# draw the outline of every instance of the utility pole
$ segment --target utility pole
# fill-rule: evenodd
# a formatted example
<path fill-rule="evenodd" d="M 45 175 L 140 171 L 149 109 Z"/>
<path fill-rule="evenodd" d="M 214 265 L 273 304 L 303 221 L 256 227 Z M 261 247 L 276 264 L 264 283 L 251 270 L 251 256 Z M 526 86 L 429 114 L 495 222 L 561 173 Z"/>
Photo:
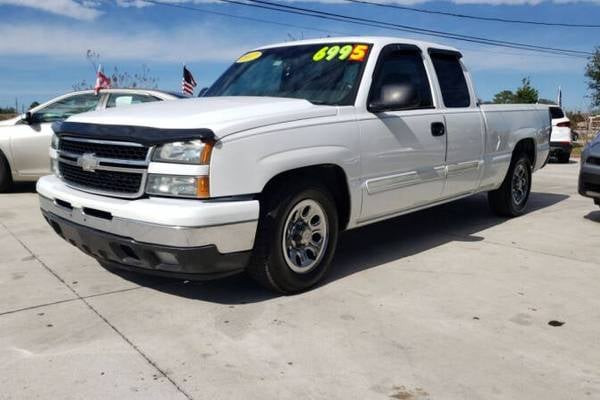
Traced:
<path fill-rule="evenodd" d="M 15 97 L 15 113 L 18 113 L 18 99 L 19 98 Z"/>

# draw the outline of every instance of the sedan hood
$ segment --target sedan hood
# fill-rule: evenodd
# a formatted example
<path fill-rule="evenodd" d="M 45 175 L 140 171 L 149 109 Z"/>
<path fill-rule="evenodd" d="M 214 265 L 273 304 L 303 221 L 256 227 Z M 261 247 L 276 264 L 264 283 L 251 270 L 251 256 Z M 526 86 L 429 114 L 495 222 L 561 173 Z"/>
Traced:
<path fill-rule="evenodd" d="M 183 129 L 187 130 L 200 129 L 211 130 L 219 138 L 238 132 L 265 126 L 319 117 L 333 116 L 337 114 L 337 107 L 331 106 L 315 105 L 303 99 L 299 99 L 264 97 L 205 97 L 163 102 L 149 103 L 80 114 L 71 117 L 66 121 L 78 123 L 109 125 L 137 126 L 173 130 Z"/>
<path fill-rule="evenodd" d="M 13 126 L 19 121 L 21 117 L 19 116 L 5 120 L 1 120 L 0 123 L 0 127 L 7 126 Z"/>

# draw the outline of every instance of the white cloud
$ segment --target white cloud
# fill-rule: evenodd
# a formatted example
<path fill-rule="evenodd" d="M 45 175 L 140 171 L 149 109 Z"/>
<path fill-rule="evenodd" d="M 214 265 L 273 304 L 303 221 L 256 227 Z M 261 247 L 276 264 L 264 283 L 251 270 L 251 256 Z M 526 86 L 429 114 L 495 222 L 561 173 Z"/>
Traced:
<path fill-rule="evenodd" d="M 464 56 L 465 65 L 472 71 L 517 71 L 533 75 L 537 73 L 551 72 L 556 73 L 562 72 L 583 73 L 586 63 L 585 59 L 542 54 L 523 51 L 524 52 L 500 49 L 478 48 L 480 49 L 461 49 Z"/>
<path fill-rule="evenodd" d="M 72 59 L 83 60 L 87 49 L 92 49 L 101 54 L 103 60 L 142 60 L 148 63 L 170 62 L 219 61 L 230 61 L 248 49 L 270 40 L 264 37 L 243 35 L 243 39 L 234 35 L 214 34 L 216 28 L 211 28 L 210 24 L 201 25 L 194 27 L 183 27 L 168 31 L 163 31 L 144 29 L 136 33 L 91 28 L 73 27 L 58 25 L 22 24 L 14 26 L 0 25 L 0 56 L 20 55 L 33 56 L 45 56 L 63 59 Z M 210 40 L 198 40 L 198 38 L 210 38 Z"/>
<path fill-rule="evenodd" d="M 166 31 L 159 30 L 143 29 L 136 33 L 124 31 L 64 26 L 60 25 L 22 24 L 14 26 L 0 26 L 0 56 L 44 56 L 66 61 L 83 62 L 86 49 L 92 49 L 101 54 L 102 61 L 123 60 L 137 60 L 152 64 L 167 62 L 230 61 L 249 49 L 260 45 L 285 39 L 258 33 L 236 32 L 225 34 L 223 30 L 209 23 L 192 27 L 184 27 Z M 494 70 L 499 71 L 507 70 L 529 72 L 570 72 L 579 73 L 584 69 L 586 59 L 568 58 L 508 49 L 493 49 L 485 47 L 460 47 L 465 57 L 465 62 L 471 70 L 480 71 Z M 198 40 L 198 38 L 212 38 L 209 40 Z M 218 30 L 220 34 L 213 34 Z"/>
<path fill-rule="evenodd" d="M 104 13 L 100 8 L 101 4 L 100 0 L 0 0 L 0 6 L 5 5 L 20 6 L 39 10 L 53 14 L 69 17 L 81 20 L 93 20 Z M 585 2 L 595 4 L 600 4 L 600 0 L 446 0 L 449 2 L 457 4 L 502 5 L 536 5 L 547 2 L 557 3 L 559 4 Z M 127 8 L 140 8 L 155 5 L 143 0 L 112 0 L 117 6 Z M 219 0 L 162 0 L 160 2 L 176 4 L 193 4 L 220 3 Z M 378 0 L 379 2 L 393 4 L 412 5 L 426 3 L 434 0 Z M 343 0 L 283 0 L 288 3 L 300 2 L 350 4 Z"/>
<path fill-rule="evenodd" d="M 458 4 L 496 5 L 537 5 L 543 3 L 556 3 L 560 4 L 569 3 L 581 3 L 585 2 L 594 4 L 600 4 L 600 0 L 446 0 L 446 2 Z M 408 5 L 413 5 L 431 2 L 436 0 L 367 0 L 367 1 L 391 4 Z M 150 6 L 154 4 L 141 0 L 116 0 L 117 4 L 123 7 L 141 7 Z M 280 2 L 293 3 L 297 2 L 312 3 L 329 3 L 350 5 L 346 0 L 284 0 Z M 192 4 L 219 3 L 219 0 L 160 0 L 161 2 L 177 4 L 188 3 Z M 268 0 L 274 2 L 279 2 L 276 0 Z"/>
<path fill-rule="evenodd" d="M 93 20 L 103 13 L 98 9 L 99 5 L 98 1 L 82 0 L 84 1 L 68 0 L 0 0 L 0 6 L 5 5 L 20 6 L 39 10 L 54 14 L 73 18 L 81 20 Z"/>

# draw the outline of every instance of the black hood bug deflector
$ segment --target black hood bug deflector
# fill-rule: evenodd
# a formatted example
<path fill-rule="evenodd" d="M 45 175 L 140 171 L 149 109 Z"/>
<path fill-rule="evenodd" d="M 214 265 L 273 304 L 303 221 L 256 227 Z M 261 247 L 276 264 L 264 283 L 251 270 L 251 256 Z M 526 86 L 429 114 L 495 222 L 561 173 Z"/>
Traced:
<path fill-rule="evenodd" d="M 194 140 L 215 141 L 215 135 L 212 130 L 203 128 L 195 129 L 166 129 L 150 127 L 122 125 L 109 125 L 88 123 L 70 122 L 65 121 L 53 123 L 52 128 L 58 137 L 66 136 L 84 139 L 119 141 L 138 143 L 147 146 L 157 145 L 172 142 Z"/>

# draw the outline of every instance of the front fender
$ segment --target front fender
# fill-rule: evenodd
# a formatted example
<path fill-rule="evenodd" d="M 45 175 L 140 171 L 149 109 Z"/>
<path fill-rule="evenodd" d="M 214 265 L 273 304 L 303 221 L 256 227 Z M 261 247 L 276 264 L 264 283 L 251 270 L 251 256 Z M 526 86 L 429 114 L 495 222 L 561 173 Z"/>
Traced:
<path fill-rule="evenodd" d="M 352 207 L 360 206 L 360 169 L 359 136 L 356 124 L 352 121 L 321 125 L 315 125 L 243 136 L 239 138 L 224 139 L 214 147 L 210 168 L 210 187 L 211 197 L 222 197 L 261 193 L 269 181 L 283 172 L 310 166 L 326 164 L 340 166 L 347 177 Z"/>

